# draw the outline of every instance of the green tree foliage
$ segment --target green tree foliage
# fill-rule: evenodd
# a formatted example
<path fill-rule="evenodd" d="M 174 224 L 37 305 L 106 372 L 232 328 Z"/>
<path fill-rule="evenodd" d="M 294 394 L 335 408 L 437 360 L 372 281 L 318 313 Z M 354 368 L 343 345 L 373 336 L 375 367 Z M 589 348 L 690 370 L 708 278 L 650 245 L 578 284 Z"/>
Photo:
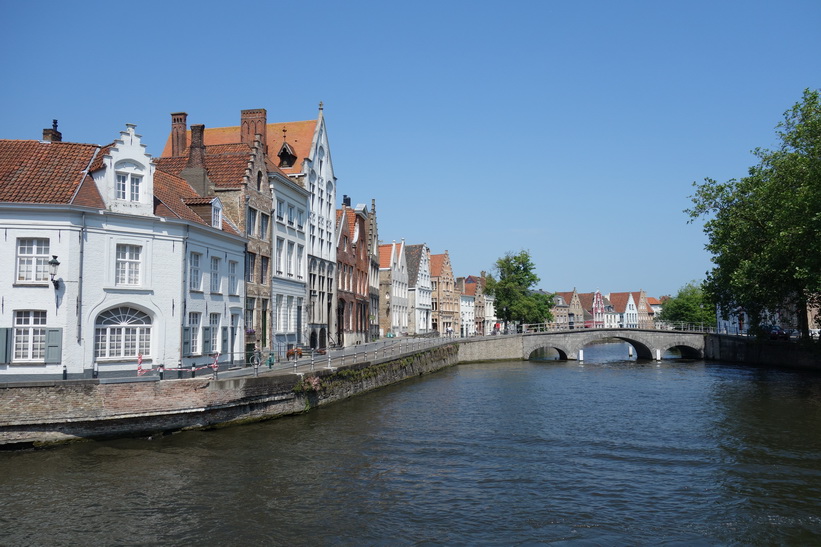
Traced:
<path fill-rule="evenodd" d="M 552 320 L 551 309 L 554 303 L 548 294 L 533 291 L 533 287 L 540 281 L 535 272 L 535 267 L 528 252 L 523 250 L 516 254 L 509 252 L 503 257 L 496 261 L 494 268 L 497 278 L 492 275 L 488 277 L 485 291 L 495 297 L 496 316 L 505 322 L 516 321 L 523 323 L 538 323 Z"/>
<path fill-rule="evenodd" d="M 799 327 L 807 336 L 806 306 L 816 302 L 821 291 L 821 254 L 817 250 L 821 237 L 821 101 L 818 91 L 805 90 L 802 100 L 784 114 L 784 119 L 775 129 L 781 145 L 775 150 L 757 149 L 753 152 L 760 162 L 749 169 L 748 177 L 721 183 L 708 179 L 696 187 L 692 208 L 686 210 L 692 220 L 705 216 L 704 230 L 708 237 L 707 249 L 712 253 L 715 266 L 709 273 L 703 288 L 725 315 L 734 307 L 742 306 L 757 326 L 763 319 L 763 312 L 784 309 L 798 310 Z"/>
<path fill-rule="evenodd" d="M 706 296 L 700 284 L 693 281 L 680 288 L 676 296 L 664 300 L 662 310 L 657 319 L 669 323 L 676 323 L 680 322 L 694 324 L 702 324 L 706 326 L 715 326 L 716 322 L 715 307 Z"/>

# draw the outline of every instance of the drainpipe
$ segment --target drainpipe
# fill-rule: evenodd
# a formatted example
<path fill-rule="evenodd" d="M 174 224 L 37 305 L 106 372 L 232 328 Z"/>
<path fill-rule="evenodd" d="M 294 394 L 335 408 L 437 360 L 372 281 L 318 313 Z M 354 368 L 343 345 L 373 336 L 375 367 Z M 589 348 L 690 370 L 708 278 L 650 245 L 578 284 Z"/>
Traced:
<path fill-rule="evenodd" d="M 82 212 L 82 224 L 80 234 L 78 289 L 76 304 L 76 309 L 77 321 L 76 325 L 77 335 L 77 342 L 82 343 L 82 314 L 83 292 L 84 253 L 84 244 L 86 233 L 86 214 Z"/>

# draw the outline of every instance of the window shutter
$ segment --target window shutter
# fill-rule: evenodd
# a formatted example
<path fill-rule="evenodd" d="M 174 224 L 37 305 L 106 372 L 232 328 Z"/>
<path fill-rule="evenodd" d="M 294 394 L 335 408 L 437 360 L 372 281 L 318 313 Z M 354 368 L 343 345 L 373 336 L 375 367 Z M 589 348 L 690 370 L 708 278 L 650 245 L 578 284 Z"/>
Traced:
<path fill-rule="evenodd" d="M 211 327 L 202 327 L 202 355 L 210 354 L 212 350 L 211 349 Z"/>
<path fill-rule="evenodd" d="M 62 328 L 57 328 L 55 329 L 47 329 L 46 334 L 45 363 L 49 364 L 60 363 L 61 361 L 62 339 Z"/>
<path fill-rule="evenodd" d="M 6 364 L 11 362 L 11 350 L 12 328 L 0 328 L 0 364 Z"/>
<path fill-rule="evenodd" d="M 182 356 L 189 356 L 191 353 L 191 327 L 183 327 L 182 346 Z"/>
<path fill-rule="evenodd" d="M 221 347 L 222 349 L 222 353 L 225 354 L 230 352 L 229 339 L 229 327 L 222 327 L 222 343 Z"/>

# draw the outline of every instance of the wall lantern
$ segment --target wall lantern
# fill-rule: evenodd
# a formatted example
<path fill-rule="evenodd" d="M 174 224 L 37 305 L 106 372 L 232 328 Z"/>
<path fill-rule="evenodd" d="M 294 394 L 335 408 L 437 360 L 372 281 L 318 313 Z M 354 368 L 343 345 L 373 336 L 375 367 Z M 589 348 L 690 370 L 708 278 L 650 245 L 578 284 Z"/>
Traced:
<path fill-rule="evenodd" d="M 52 259 L 48 261 L 48 265 L 52 283 L 53 283 L 55 290 L 59 289 L 60 284 L 60 280 L 55 278 L 60 263 L 57 259 L 57 255 L 52 255 Z"/>

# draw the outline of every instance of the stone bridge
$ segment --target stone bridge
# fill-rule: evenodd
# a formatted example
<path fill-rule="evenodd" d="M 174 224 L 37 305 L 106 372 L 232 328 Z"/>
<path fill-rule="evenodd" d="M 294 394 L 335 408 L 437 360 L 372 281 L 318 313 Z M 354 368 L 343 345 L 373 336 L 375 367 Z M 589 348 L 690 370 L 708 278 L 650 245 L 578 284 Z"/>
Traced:
<path fill-rule="evenodd" d="M 635 348 L 637 359 L 660 360 L 669 349 L 678 349 L 683 358 L 699 359 L 704 357 L 705 333 L 648 329 L 581 329 L 577 330 L 493 336 L 465 340 L 460 344 L 459 361 L 474 361 L 505 359 L 521 359 L 528 360 L 533 353 L 541 348 L 555 349 L 562 360 L 576 360 L 583 356 L 583 350 L 586 345 L 600 340 L 616 339 L 629 343 Z"/>

